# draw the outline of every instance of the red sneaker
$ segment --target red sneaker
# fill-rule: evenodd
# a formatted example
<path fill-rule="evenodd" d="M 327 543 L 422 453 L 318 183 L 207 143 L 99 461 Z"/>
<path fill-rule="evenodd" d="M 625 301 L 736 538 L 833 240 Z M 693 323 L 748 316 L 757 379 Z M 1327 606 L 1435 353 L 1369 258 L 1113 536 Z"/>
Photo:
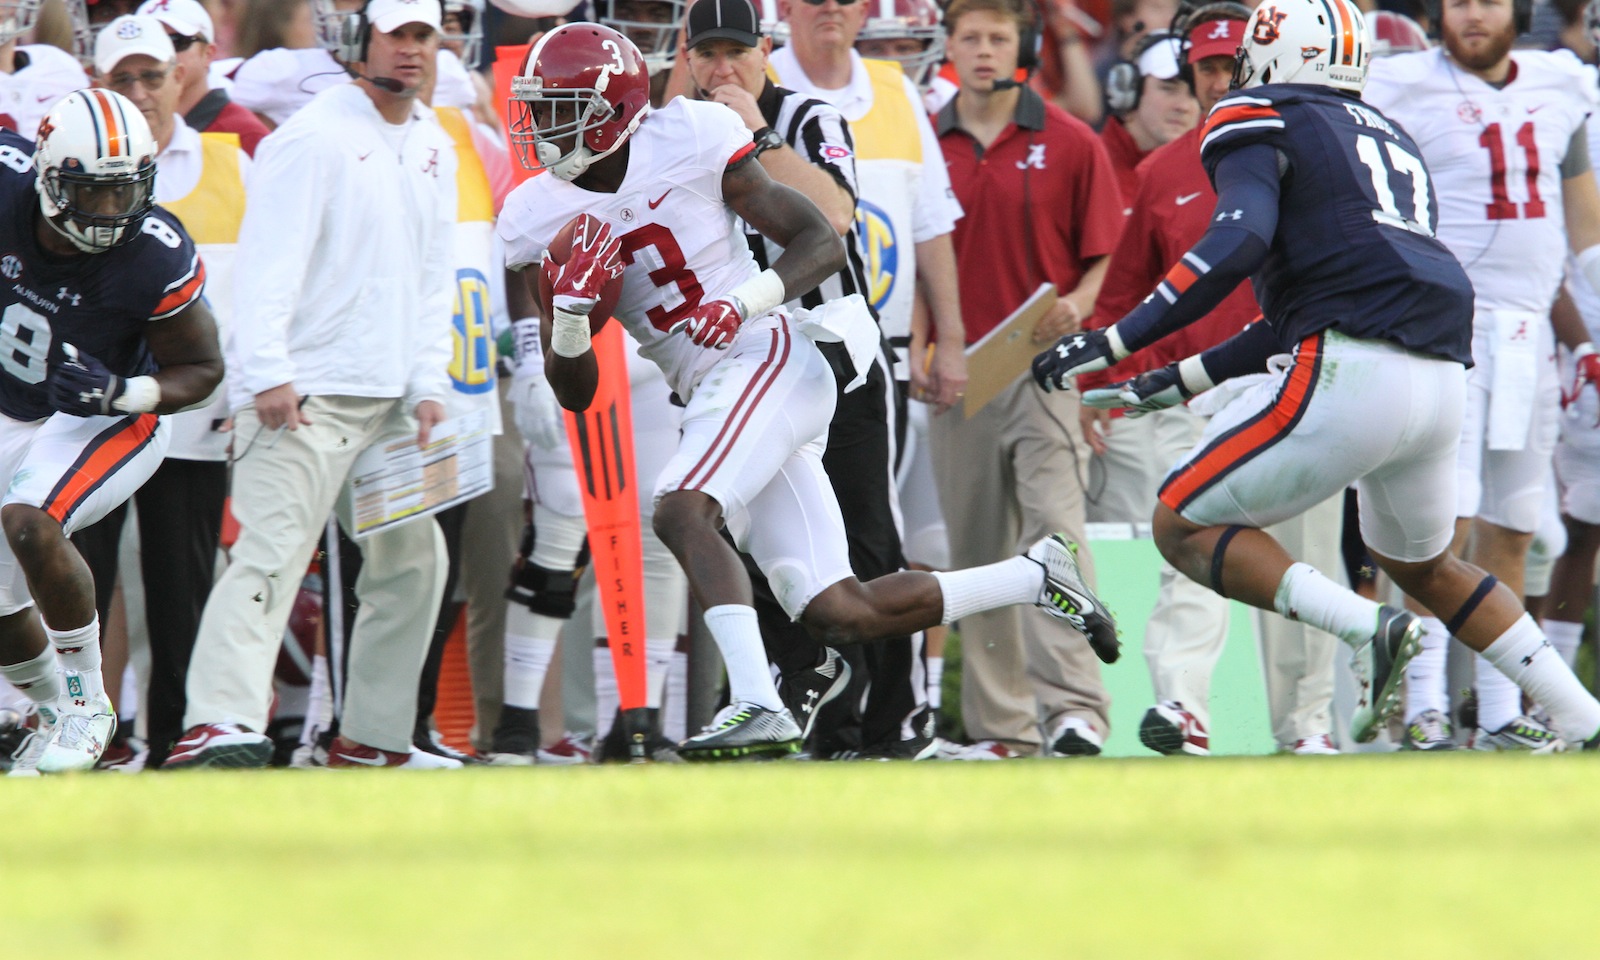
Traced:
<path fill-rule="evenodd" d="M 267 766 L 273 753 L 273 743 L 269 738 L 233 723 L 200 724 L 189 729 L 178 741 L 162 765 L 163 769 L 180 769 L 194 767 L 251 768 Z"/>
<path fill-rule="evenodd" d="M 328 751 L 326 767 L 333 768 L 385 767 L 401 769 L 460 769 L 464 766 L 460 761 L 412 748 L 407 752 L 388 751 L 358 743 L 340 737 L 335 739 Z"/>

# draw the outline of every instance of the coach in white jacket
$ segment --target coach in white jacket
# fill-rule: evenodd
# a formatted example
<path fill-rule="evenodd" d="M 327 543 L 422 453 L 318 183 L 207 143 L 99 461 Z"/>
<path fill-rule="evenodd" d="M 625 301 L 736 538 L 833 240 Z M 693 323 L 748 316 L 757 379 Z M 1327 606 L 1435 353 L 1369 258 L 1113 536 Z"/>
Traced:
<path fill-rule="evenodd" d="M 359 452 L 413 433 L 424 445 L 447 397 L 453 281 L 452 234 L 456 217 L 456 164 L 453 143 L 417 94 L 433 82 L 440 27 L 440 4 L 415 0 L 373 0 L 366 6 L 365 47 L 352 65 L 358 80 L 326 89 L 260 145 L 238 251 L 235 318 L 226 349 L 236 419 L 232 508 L 242 533 L 205 610 L 188 679 L 187 729 L 165 766 L 264 766 L 272 750 L 266 737 L 272 669 L 295 594 L 329 512 L 339 500 L 341 520 L 349 530 L 348 499 L 339 499 Z M 363 543 L 365 563 L 356 589 L 363 605 L 353 630 L 341 736 L 328 753 L 330 766 L 455 766 L 459 763 L 411 751 L 418 678 L 445 582 L 445 550 L 436 523 L 426 518 L 375 535 Z"/>

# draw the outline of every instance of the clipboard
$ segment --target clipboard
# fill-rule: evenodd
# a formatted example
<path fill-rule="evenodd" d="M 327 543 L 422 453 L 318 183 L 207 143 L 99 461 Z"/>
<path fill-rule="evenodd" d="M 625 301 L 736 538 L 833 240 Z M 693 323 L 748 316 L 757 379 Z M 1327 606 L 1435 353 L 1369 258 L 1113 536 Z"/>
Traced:
<path fill-rule="evenodd" d="M 964 401 L 965 418 L 970 419 L 1001 393 L 1014 384 L 1018 377 L 1030 369 L 1033 360 L 1044 348 L 1033 342 L 1033 333 L 1038 322 L 1057 302 L 1054 284 L 1044 283 L 1039 286 L 1030 297 L 1009 316 L 977 342 L 966 348 L 968 379 Z"/>

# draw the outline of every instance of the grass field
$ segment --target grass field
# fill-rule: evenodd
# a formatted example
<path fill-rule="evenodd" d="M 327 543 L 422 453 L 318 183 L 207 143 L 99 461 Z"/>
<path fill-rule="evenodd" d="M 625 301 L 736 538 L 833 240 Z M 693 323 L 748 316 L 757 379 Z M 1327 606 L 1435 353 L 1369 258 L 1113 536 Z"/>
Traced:
<path fill-rule="evenodd" d="M 0 862 L 8 894 L 0 908 L 0 956 L 159 958 L 484 957 L 1170 958 L 1580 958 L 1600 953 L 1589 926 L 1600 834 L 1591 799 L 1600 793 L 1600 764 L 1581 757 L 1391 755 L 1317 759 L 1291 757 L 935 764 L 778 764 L 708 767 L 475 770 L 459 774 L 297 772 L 79 777 L 0 782 L 6 818 Z"/>

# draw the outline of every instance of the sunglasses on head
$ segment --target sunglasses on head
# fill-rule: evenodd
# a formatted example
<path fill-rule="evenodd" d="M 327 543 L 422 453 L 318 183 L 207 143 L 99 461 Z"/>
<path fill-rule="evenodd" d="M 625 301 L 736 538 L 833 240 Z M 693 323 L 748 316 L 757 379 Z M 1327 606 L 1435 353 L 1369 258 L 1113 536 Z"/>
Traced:
<path fill-rule="evenodd" d="M 201 40 L 200 36 L 187 36 L 179 34 L 168 34 L 169 38 L 175 51 L 180 53 L 185 51 Z"/>

